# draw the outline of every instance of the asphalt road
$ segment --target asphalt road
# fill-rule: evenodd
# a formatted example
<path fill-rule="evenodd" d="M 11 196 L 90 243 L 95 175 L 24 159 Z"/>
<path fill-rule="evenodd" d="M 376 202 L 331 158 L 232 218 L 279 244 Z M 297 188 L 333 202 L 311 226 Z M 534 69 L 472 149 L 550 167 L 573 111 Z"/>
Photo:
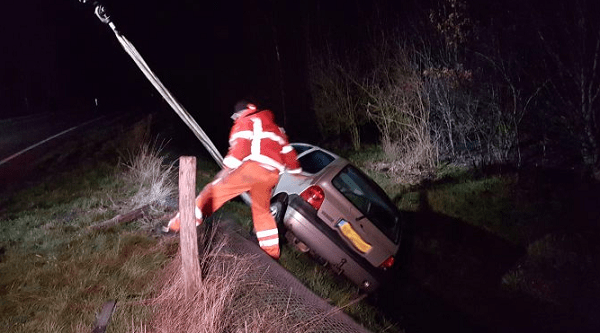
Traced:
<path fill-rule="evenodd" d="M 21 186 L 23 182 L 29 181 L 39 177 L 44 171 L 38 169 L 52 160 L 60 160 L 62 151 L 86 144 L 90 139 L 88 135 L 91 129 L 104 128 L 120 122 L 125 124 L 131 123 L 134 118 L 127 114 L 95 115 L 76 115 L 62 116 L 50 113 L 0 120 L 0 192 L 10 191 Z"/>

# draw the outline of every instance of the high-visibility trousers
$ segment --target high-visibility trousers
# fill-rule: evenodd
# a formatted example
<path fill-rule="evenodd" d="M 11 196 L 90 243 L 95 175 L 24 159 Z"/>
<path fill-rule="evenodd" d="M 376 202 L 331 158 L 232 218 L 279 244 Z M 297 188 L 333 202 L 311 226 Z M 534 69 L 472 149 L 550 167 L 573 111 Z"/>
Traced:
<path fill-rule="evenodd" d="M 224 203 L 245 192 L 249 192 L 253 221 L 259 245 L 267 254 L 276 259 L 280 256 L 278 228 L 275 221 L 270 212 L 270 199 L 272 191 L 279 179 L 279 172 L 275 170 L 269 170 L 254 161 L 246 161 L 237 168 L 228 173 L 218 175 L 214 181 L 206 185 L 196 199 L 196 215 L 197 224 L 220 208 Z M 179 231 L 179 214 L 169 222 L 169 228 L 174 231 Z"/>

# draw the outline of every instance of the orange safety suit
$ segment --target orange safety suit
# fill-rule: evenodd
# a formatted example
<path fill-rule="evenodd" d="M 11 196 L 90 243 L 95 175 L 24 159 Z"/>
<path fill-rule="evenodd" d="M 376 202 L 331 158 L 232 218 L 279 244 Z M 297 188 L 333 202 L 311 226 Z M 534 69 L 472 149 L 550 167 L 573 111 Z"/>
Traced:
<path fill-rule="evenodd" d="M 252 217 L 259 245 L 267 254 L 276 259 L 280 257 L 279 240 L 279 235 L 276 223 L 270 212 L 270 199 L 272 190 L 278 182 L 279 174 L 285 171 L 292 173 L 300 173 L 301 169 L 294 149 L 289 144 L 287 137 L 282 129 L 276 125 L 272 112 L 268 110 L 259 110 L 252 104 L 247 104 L 245 108 L 233 115 L 235 120 L 229 136 L 229 151 L 223 161 L 225 168 L 216 176 L 214 181 L 205 186 L 196 199 L 196 222 L 199 224 L 229 200 L 245 192 L 249 193 L 251 200 Z M 169 223 L 169 230 L 178 231 L 180 222 L 178 213 Z"/>

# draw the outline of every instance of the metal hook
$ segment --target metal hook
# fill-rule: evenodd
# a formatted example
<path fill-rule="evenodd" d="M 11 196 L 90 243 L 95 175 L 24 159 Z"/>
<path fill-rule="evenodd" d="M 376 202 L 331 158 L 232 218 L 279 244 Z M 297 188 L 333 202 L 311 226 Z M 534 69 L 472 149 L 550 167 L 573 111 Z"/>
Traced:
<path fill-rule="evenodd" d="M 101 22 L 108 24 L 110 23 L 110 17 L 107 12 L 103 5 L 97 5 L 95 9 L 95 13 Z"/>

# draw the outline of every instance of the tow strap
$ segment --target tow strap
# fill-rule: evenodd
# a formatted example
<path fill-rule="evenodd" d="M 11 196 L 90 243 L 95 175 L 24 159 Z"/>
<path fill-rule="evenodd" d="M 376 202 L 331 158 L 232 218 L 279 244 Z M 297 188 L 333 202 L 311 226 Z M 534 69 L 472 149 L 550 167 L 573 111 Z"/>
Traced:
<path fill-rule="evenodd" d="M 127 40 L 123 34 L 119 32 L 114 23 L 108 14 L 104 6 L 97 1 L 91 0 L 79 0 L 81 3 L 90 4 L 94 7 L 94 12 L 101 22 L 105 23 L 111 28 L 121 45 L 134 61 L 147 78 L 172 108 L 192 131 L 208 151 L 220 167 L 223 167 L 223 157 L 206 134 L 202 129 L 186 110 L 168 90 L 150 68 L 136 49 L 131 42 Z"/>

